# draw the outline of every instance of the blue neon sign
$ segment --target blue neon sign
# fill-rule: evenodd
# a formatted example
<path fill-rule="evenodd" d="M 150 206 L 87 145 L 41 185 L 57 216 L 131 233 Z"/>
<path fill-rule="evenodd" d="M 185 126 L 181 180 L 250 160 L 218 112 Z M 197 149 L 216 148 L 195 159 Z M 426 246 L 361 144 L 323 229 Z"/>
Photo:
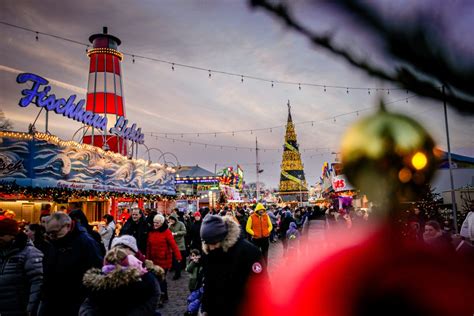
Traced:
<path fill-rule="evenodd" d="M 85 100 L 81 99 L 75 103 L 77 95 L 71 95 L 67 100 L 63 98 L 56 99 L 55 94 L 49 94 L 51 87 L 48 80 L 38 75 L 30 73 L 22 73 L 18 75 L 16 80 L 19 84 L 31 81 L 34 85 L 29 89 L 21 90 L 24 97 L 20 99 L 19 104 L 22 107 L 26 107 L 32 103 L 49 111 L 53 111 L 64 116 L 84 124 L 91 126 L 100 130 L 105 131 L 107 127 L 107 117 L 99 115 L 84 109 Z M 129 140 L 142 144 L 144 143 L 144 135 L 141 131 L 141 127 L 137 129 L 135 122 L 131 127 L 127 127 L 128 120 L 121 116 L 118 119 L 114 127 L 110 128 L 110 133 Z M 41 86 L 45 86 L 43 90 L 39 91 Z"/>

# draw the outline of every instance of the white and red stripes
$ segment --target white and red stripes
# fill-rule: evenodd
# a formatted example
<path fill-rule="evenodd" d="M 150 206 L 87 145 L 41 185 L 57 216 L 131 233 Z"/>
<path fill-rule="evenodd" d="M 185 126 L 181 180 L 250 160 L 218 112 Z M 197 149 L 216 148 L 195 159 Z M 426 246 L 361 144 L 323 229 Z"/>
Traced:
<path fill-rule="evenodd" d="M 108 122 L 107 130 L 114 126 L 119 116 L 125 116 L 121 75 L 121 71 L 120 58 L 116 55 L 106 52 L 89 53 L 90 61 L 86 110 L 107 116 Z M 126 155 L 126 143 L 122 138 L 105 134 L 97 130 L 90 129 L 83 138 L 83 143 L 91 144 L 95 146 L 102 147 L 106 144 L 111 151 L 117 152 Z"/>

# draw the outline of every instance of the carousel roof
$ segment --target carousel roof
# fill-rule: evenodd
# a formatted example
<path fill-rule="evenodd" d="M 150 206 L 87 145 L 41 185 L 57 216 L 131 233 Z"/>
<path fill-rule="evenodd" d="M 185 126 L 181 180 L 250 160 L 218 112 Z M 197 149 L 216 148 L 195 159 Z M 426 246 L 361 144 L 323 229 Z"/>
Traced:
<path fill-rule="evenodd" d="M 200 167 L 197 165 L 193 166 L 180 166 L 180 167 L 176 169 L 176 177 L 183 178 L 188 178 L 207 177 L 217 177 L 217 175 L 205 169 Z"/>

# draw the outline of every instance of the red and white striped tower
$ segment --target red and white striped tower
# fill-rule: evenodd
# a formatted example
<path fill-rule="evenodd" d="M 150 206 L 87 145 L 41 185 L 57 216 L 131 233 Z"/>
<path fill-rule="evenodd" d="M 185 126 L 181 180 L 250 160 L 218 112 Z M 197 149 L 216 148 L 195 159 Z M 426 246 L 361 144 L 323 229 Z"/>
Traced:
<path fill-rule="evenodd" d="M 123 98 L 123 89 L 121 75 L 121 62 L 124 56 L 117 49 L 121 42 L 117 37 L 108 34 L 107 27 L 103 27 L 103 34 L 95 34 L 90 36 L 89 40 L 94 47 L 86 52 L 90 60 L 86 109 L 85 110 L 108 117 L 107 129 L 103 131 L 89 127 L 83 138 L 83 144 L 89 144 L 127 156 L 127 142 L 123 138 L 113 135 L 108 134 L 108 130 L 115 125 L 118 117 L 125 116 L 125 108 Z"/>

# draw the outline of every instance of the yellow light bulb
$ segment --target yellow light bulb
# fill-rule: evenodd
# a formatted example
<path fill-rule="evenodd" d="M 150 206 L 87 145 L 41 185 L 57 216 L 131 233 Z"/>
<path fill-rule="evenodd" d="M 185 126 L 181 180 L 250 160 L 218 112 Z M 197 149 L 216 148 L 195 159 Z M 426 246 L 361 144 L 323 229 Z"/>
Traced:
<path fill-rule="evenodd" d="M 411 162 L 412 164 L 415 169 L 420 170 L 427 166 L 427 158 L 425 154 L 421 152 L 418 152 L 412 157 Z"/>

